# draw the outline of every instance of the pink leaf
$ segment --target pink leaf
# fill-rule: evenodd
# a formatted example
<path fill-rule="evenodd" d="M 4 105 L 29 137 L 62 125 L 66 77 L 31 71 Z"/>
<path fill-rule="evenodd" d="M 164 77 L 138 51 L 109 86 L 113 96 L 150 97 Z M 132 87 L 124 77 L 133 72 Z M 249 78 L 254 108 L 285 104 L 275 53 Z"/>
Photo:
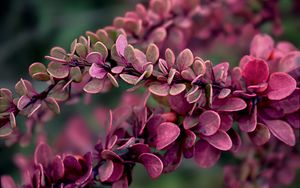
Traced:
<path fill-rule="evenodd" d="M 258 123 L 256 126 L 255 130 L 252 132 L 248 133 L 249 136 L 251 140 L 254 144 L 259 145 L 259 146 L 264 144 L 269 141 L 270 137 L 270 132 L 269 130 L 264 124 Z"/>
<path fill-rule="evenodd" d="M 214 111 L 210 110 L 208 110 L 204 112 L 199 116 L 199 128 L 201 133 L 206 136 L 210 136 L 216 133 L 220 126 L 221 120 L 219 114 Z"/>
<path fill-rule="evenodd" d="M 195 146 L 195 150 L 194 159 L 195 161 L 200 167 L 205 168 L 209 168 L 215 165 L 218 160 L 219 160 L 221 153 L 221 151 L 215 148 L 203 140 L 199 140 L 196 144 Z"/>
<path fill-rule="evenodd" d="M 110 178 L 112 174 L 114 169 L 114 165 L 112 161 L 110 160 L 108 160 L 100 166 L 98 170 L 100 179 L 101 182 L 105 182 L 106 181 Z"/>
<path fill-rule="evenodd" d="M 274 46 L 274 42 L 272 38 L 268 35 L 264 34 L 257 34 L 253 39 L 251 43 L 250 52 L 250 54 L 258 58 L 265 59 L 265 60 L 269 58 L 273 50 Z"/>
<path fill-rule="evenodd" d="M 247 105 L 245 101 L 237 97 L 229 97 L 231 98 L 219 99 L 214 99 L 212 104 L 212 108 L 217 111 L 230 112 L 243 110 Z"/>
<path fill-rule="evenodd" d="M 151 153 L 144 153 L 139 156 L 139 160 L 145 167 L 150 177 L 154 179 L 159 177 L 161 174 L 163 170 L 163 164 L 161 160 L 155 155 Z"/>
<path fill-rule="evenodd" d="M 255 128 L 257 123 L 257 107 L 255 104 L 253 111 L 249 114 L 241 114 L 238 120 L 238 125 L 241 130 L 245 132 L 250 132 L 254 131 Z"/>
<path fill-rule="evenodd" d="M 1 184 L 0 184 L 2 188 L 17 188 L 17 187 L 14 181 L 11 176 L 1 176 Z"/>
<path fill-rule="evenodd" d="M 218 130 L 215 134 L 211 136 L 203 137 L 207 142 L 216 148 L 220 150 L 226 151 L 231 149 L 232 145 L 232 141 L 228 134 L 224 131 L 222 130 Z"/>
<path fill-rule="evenodd" d="M 117 52 L 119 55 L 124 57 L 124 53 L 125 49 L 128 44 L 127 40 L 125 36 L 126 35 L 121 34 L 121 36 L 120 34 L 116 41 L 116 48 Z"/>
<path fill-rule="evenodd" d="M 86 61 L 91 64 L 104 64 L 103 60 L 101 59 L 103 59 L 102 55 L 98 52 L 92 52 L 88 54 L 86 58 Z"/>
<path fill-rule="evenodd" d="M 252 85 L 256 85 L 261 83 L 266 82 L 269 76 L 269 69 L 268 65 L 265 61 L 257 59 L 255 59 L 245 63 L 245 64 L 243 68 L 243 73 L 242 71 L 243 76 L 245 79 L 247 86 Z"/>
<path fill-rule="evenodd" d="M 36 165 L 41 164 L 45 167 L 47 167 L 50 163 L 52 159 L 53 155 L 52 156 L 52 152 L 50 148 L 47 144 L 43 143 L 42 143 L 38 145 L 35 150 L 34 155 L 34 162 Z"/>
<path fill-rule="evenodd" d="M 156 95 L 161 96 L 167 96 L 169 93 L 169 89 L 170 89 L 169 85 L 161 83 L 155 83 L 151 85 L 150 85 L 148 89 L 149 89 L 150 92 Z"/>
<path fill-rule="evenodd" d="M 166 147 L 172 143 L 176 140 L 180 133 L 180 129 L 179 128 L 176 124 L 169 122 L 165 122 L 161 124 L 160 124 L 157 129 L 157 140 L 156 147 L 159 151 L 160 150 Z"/>
<path fill-rule="evenodd" d="M 289 124 L 284 121 L 280 120 L 264 120 L 264 121 L 271 132 L 274 136 L 286 144 L 290 146 L 294 146 L 296 144 L 296 140 L 294 131 L 293 130 L 290 126 Z"/>
<path fill-rule="evenodd" d="M 279 72 L 275 72 L 270 75 L 268 92 L 267 95 L 270 100 L 280 100 L 285 98 L 293 93 L 293 92 L 296 88 L 297 84 L 294 78 L 287 74 L 288 73 Z"/>

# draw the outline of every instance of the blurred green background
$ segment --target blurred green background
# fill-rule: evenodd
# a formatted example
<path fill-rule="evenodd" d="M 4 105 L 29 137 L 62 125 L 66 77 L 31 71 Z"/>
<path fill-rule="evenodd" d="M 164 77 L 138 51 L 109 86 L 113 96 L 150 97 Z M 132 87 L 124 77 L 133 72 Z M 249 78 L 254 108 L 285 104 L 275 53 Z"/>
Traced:
<path fill-rule="evenodd" d="M 68 49 L 73 39 L 85 33 L 86 30 L 94 31 L 100 28 L 111 24 L 114 17 L 123 15 L 128 10 L 132 10 L 137 2 L 142 2 L 139 0 L 1 0 L 0 15 L 0 87 L 6 87 L 12 89 L 17 81 L 21 78 L 29 79 L 27 72 L 29 66 L 32 62 L 39 61 L 45 62 L 42 57 L 50 52 L 51 47 L 56 46 L 61 46 Z M 151 181 L 145 172 L 139 165 L 134 174 L 133 188 L 147 187 L 166 188 L 164 187 L 177 188 L 187 187 L 192 188 L 200 187 L 207 188 L 215 188 L 222 187 L 223 180 L 222 164 L 232 161 L 230 154 L 224 154 L 219 164 L 213 168 L 206 170 L 196 168 L 194 163 L 190 160 L 185 160 L 179 170 L 171 174 L 161 176 L 157 181 Z M 126 87 L 122 85 L 119 89 L 115 89 L 108 94 L 98 95 L 93 99 L 92 105 L 88 106 L 76 105 L 71 108 L 64 106 L 62 109 L 62 114 L 49 123 L 46 128 L 52 138 L 60 131 L 66 121 L 73 115 L 79 114 L 85 117 L 92 125 L 96 123 L 90 121 L 93 108 L 98 105 L 111 107 L 115 107 L 120 97 L 120 94 Z M 292 41 L 299 48 L 300 46 L 300 22 L 299 7 L 296 9 L 296 3 L 299 6 L 299 0 L 281 0 L 281 8 L 284 26 L 284 34 L 276 39 L 280 39 Z M 6 174 L 10 174 L 19 179 L 18 173 L 12 161 L 13 154 L 20 151 L 28 154 L 32 153 L 33 146 L 26 148 L 22 148 L 19 146 L 14 146 L 10 148 L 5 148 L 3 140 L 0 140 L 0 175 Z M 217 55 L 208 55 L 208 57 L 215 61 L 226 59 L 226 51 Z M 269 25 L 265 25 L 263 29 L 267 32 L 271 31 Z M 291 187 L 298 187 L 300 183 L 298 179 Z M 236 54 L 236 57 L 230 57 L 236 61 L 242 54 Z M 34 82 L 37 88 L 41 88 L 38 82 Z M 25 126 L 21 122 L 19 126 Z"/>

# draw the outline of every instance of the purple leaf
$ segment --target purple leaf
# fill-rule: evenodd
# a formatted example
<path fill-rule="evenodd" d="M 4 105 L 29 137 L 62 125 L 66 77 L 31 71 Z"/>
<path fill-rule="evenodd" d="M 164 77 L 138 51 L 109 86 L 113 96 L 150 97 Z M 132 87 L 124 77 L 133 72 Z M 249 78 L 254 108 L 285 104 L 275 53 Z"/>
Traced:
<path fill-rule="evenodd" d="M 163 164 L 159 157 L 151 153 L 144 153 L 139 156 L 139 160 L 145 167 L 150 177 L 154 179 L 159 177 L 161 174 L 163 170 Z"/>
<path fill-rule="evenodd" d="M 294 78 L 287 74 L 288 73 L 279 72 L 275 72 L 270 75 L 269 82 L 269 86 L 267 95 L 270 100 L 280 100 L 285 98 L 292 94 L 296 88 L 297 84 Z"/>
<path fill-rule="evenodd" d="M 224 131 L 222 130 L 218 130 L 215 134 L 211 136 L 207 136 L 203 137 L 207 142 L 216 148 L 220 150 L 226 151 L 231 149 L 232 145 L 232 141 L 228 134 Z"/>
<path fill-rule="evenodd" d="M 19 110 L 23 110 L 30 102 L 31 100 L 28 96 L 24 95 L 20 97 L 18 101 L 17 106 Z"/>
<path fill-rule="evenodd" d="M 264 124 L 258 123 L 256 126 L 255 130 L 252 132 L 248 133 L 248 134 L 250 138 L 253 143 L 259 146 L 264 144 L 269 141 L 270 137 L 270 132 L 269 130 Z"/>
<path fill-rule="evenodd" d="M 245 63 L 245 64 L 243 68 L 243 76 L 245 79 L 247 86 L 252 85 L 256 85 L 261 83 L 266 82 L 269 76 L 269 69 L 268 65 L 265 61 L 257 59 L 255 59 Z"/>
<path fill-rule="evenodd" d="M 126 46 L 128 46 L 127 38 L 123 35 L 122 34 L 120 35 L 119 36 L 116 41 L 116 47 L 117 53 L 120 55 L 118 56 L 123 56 L 124 58 L 124 54 Z"/>
<path fill-rule="evenodd" d="M 290 146 L 294 146 L 296 144 L 296 140 L 294 131 L 293 130 L 290 126 L 289 124 L 284 121 L 280 120 L 264 120 L 264 121 L 271 132 L 274 136 L 286 144 Z"/>
<path fill-rule="evenodd" d="M 160 150 L 166 147 L 175 141 L 178 137 L 180 133 L 180 129 L 179 128 L 176 124 L 169 122 L 165 122 L 161 124 L 160 124 L 157 129 L 157 134 L 156 147 L 159 151 Z"/>
<path fill-rule="evenodd" d="M 216 163 L 219 159 L 221 154 L 221 151 L 212 146 L 205 141 L 204 140 L 200 140 L 196 143 L 195 148 L 194 161 L 202 168 L 209 168 L 215 165 Z"/>
<path fill-rule="evenodd" d="M 229 97 L 231 98 L 219 99 L 215 98 L 213 101 L 212 106 L 213 109 L 217 111 L 230 112 L 243 110 L 247 105 L 245 101 L 237 97 Z"/>
<path fill-rule="evenodd" d="M 199 116 L 199 125 L 197 128 L 199 127 L 200 133 L 206 136 L 210 136 L 216 133 L 220 126 L 221 121 L 220 118 L 219 114 L 217 112 L 210 110 L 208 110 L 204 112 Z"/>

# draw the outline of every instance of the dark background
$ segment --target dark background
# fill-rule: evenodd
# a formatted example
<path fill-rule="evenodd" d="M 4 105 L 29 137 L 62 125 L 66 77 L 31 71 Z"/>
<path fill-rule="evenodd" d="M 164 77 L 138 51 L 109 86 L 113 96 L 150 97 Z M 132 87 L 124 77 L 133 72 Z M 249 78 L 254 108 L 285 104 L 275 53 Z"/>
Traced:
<path fill-rule="evenodd" d="M 132 10 L 137 2 L 142 2 L 137 0 L 1 0 L 0 7 L 0 87 L 6 87 L 12 89 L 17 81 L 21 78 L 29 79 L 27 71 L 30 64 L 36 61 L 47 62 L 43 60 L 43 56 L 48 54 L 52 46 L 60 46 L 68 49 L 70 44 L 74 38 L 84 34 L 86 30 L 96 31 L 97 29 L 111 24 L 114 17 L 123 15 L 128 10 Z M 146 173 L 139 165 L 135 171 L 134 176 L 134 181 L 132 187 L 152 187 L 161 188 L 170 187 L 174 188 L 191 187 L 203 187 L 207 188 L 218 187 L 222 187 L 223 176 L 222 165 L 231 161 L 231 154 L 224 154 L 219 164 L 210 169 L 202 169 L 196 168 L 194 163 L 190 160 L 185 160 L 179 170 L 171 174 L 164 175 L 155 181 L 150 180 Z M 99 105 L 103 105 L 111 107 L 115 107 L 120 97 L 120 92 L 124 90 L 124 85 L 119 89 L 115 89 L 108 94 L 98 96 L 94 98 L 92 105 L 88 106 L 77 105 L 70 107 L 64 106 L 62 110 L 62 114 L 46 125 L 52 139 L 58 134 L 65 121 L 73 115 L 80 114 L 87 119 L 91 119 L 91 113 L 94 106 Z M 299 0 L 281 0 L 281 8 L 285 30 L 283 35 L 275 39 L 291 40 L 299 49 L 300 43 L 300 37 Z M 28 155 L 33 152 L 33 145 L 26 148 L 18 146 L 14 146 L 10 148 L 5 148 L 3 140 L 0 140 L 0 175 L 5 174 L 12 174 L 17 180 L 19 175 L 12 161 L 13 154 L 20 151 Z M 299 180 L 297 181 L 291 187 L 298 187 L 300 184 Z M 34 82 L 37 88 L 41 88 L 40 83 Z M 267 32 L 269 27 L 267 24 L 264 28 Z M 212 56 L 211 58 L 219 59 L 221 58 Z M 241 57 L 241 54 L 237 54 L 237 57 Z M 295 7 L 298 3 L 298 9 Z"/>

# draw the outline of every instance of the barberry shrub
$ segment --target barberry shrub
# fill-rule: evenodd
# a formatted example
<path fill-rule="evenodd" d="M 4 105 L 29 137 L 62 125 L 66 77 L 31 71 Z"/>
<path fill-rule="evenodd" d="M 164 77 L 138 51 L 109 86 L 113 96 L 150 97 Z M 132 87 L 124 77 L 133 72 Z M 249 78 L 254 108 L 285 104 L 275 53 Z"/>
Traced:
<path fill-rule="evenodd" d="M 198 0 L 150 0 L 148 5 L 137 4 L 135 10 L 127 12 L 124 17 L 116 17 L 111 25 L 95 32 L 89 31 L 72 42 L 69 49 L 54 47 L 45 58 L 48 63 L 34 62 L 29 68 L 30 76 L 46 85 L 46 89 L 39 93 L 29 80 L 21 79 L 15 84 L 15 92 L 5 88 L 0 88 L 0 137 L 10 145 L 19 144 L 26 146 L 35 134 L 36 149 L 31 159 L 18 154 L 14 160 L 20 169 L 22 182 L 17 184 L 9 175 L 1 177 L 1 186 L 7 188 L 24 187 L 28 188 L 43 187 L 93 187 L 107 185 L 117 188 L 127 188 L 133 180 L 132 174 L 136 164 L 143 165 L 149 176 L 156 180 L 161 174 L 173 172 L 181 165 L 183 158 L 191 159 L 201 168 L 209 168 L 215 165 L 223 153 L 231 153 L 230 157 L 236 157 L 241 162 L 236 166 L 229 164 L 224 166 L 224 186 L 229 188 L 250 187 L 276 187 L 290 184 L 300 164 L 300 158 L 297 147 L 297 132 L 300 127 L 299 119 L 300 77 L 300 51 L 289 42 L 275 42 L 270 35 L 261 33 L 260 27 L 265 23 L 270 23 L 273 27 L 273 34 L 280 34 L 281 26 L 277 1 L 257 1 L 260 8 L 259 12 L 251 6 L 251 1 L 216 1 L 199 3 Z M 109 110 L 100 107 L 95 110 L 95 116 L 101 126 L 97 133 L 91 131 L 79 117 L 72 118 L 62 133 L 58 135 L 52 148 L 47 144 L 43 126 L 55 115 L 60 113 L 60 108 L 65 103 L 75 103 L 83 98 L 88 104 L 92 94 L 104 93 L 125 83 L 131 86 L 122 96 L 121 102 L 117 108 Z M 217 47 L 212 43 L 216 40 L 234 47 L 247 49 L 248 53 L 240 58 L 239 66 L 231 67 L 230 62 L 224 61 L 215 63 L 197 56 L 197 50 L 201 47 L 203 51 L 212 51 Z M 25 116 L 27 131 L 21 131 L 17 125 L 18 116 Z M 128 93 L 139 89 L 145 93 L 142 95 Z M 249 43 L 249 36 L 253 37 Z"/>

